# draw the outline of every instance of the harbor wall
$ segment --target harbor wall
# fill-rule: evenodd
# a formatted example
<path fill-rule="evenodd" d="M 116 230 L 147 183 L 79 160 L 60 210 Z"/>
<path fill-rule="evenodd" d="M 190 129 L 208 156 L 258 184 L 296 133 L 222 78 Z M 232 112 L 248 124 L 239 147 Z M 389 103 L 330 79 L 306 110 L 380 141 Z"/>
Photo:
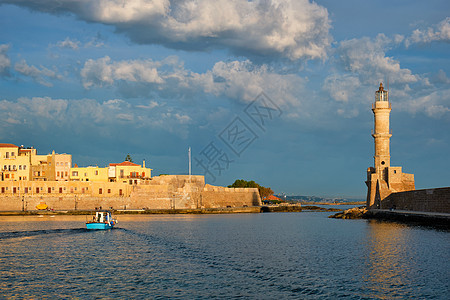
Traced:
<path fill-rule="evenodd" d="M 393 209 L 414 211 L 429 212 L 450 213 L 450 187 L 446 187 L 442 188 L 438 188 L 418 190 L 409 191 L 393 193 L 381 201 L 381 209 Z"/>
<path fill-rule="evenodd" d="M 0 211 L 23 211 L 36 210 L 36 206 L 41 203 L 45 203 L 49 209 L 60 210 L 92 210 L 96 208 L 131 209 L 187 209 L 241 207 L 260 206 L 261 202 L 258 189 L 248 188 L 228 188 L 205 185 L 203 176 L 174 175 L 158 176 L 142 184 L 134 185 L 112 182 L 58 182 L 54 181 L 30 182 L 0 182 Z"/>

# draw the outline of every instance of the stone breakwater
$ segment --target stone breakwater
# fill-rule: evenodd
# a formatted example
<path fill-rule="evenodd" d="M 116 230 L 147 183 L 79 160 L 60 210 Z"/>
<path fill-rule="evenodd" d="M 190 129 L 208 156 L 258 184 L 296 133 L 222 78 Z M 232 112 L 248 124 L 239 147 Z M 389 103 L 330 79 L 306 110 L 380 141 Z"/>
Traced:
<path fill-rule="evenodd" d="M 330 218 L 345 219 L 369 219 L 385 221 L 391 221 L 409 224 L 417 224 L 447 229 L 450 229 L 450 214 L 433 212 L 423 212 L 400 210 L 374 209 L 368 210 L 364 207 L 355 207 L 328 217 Z"/>
<path fill-rule="evenodd" d="M 204 176 L 168 175 L 153 178 L 143 184 L 134 185 L 112 182 L 59 182 L 55 181 L 29 182 L 0 182 L 0 211 L 23 211 L 36 210 L 36 205 L 45 204 L 49 209 L 61 211 L 68 210 L 93 210 L 97 208 L 120 210 L 165 210 L 188 209 L 209 209 L 243 207 L 261 206 L 261 199 L 257 188 L 227 188 L 205 184 Z"/>

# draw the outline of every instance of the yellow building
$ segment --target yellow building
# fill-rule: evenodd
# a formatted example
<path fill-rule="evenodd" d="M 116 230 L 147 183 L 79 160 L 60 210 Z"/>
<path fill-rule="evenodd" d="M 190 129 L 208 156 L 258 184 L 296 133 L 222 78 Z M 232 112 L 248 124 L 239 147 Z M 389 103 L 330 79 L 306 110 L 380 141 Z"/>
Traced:
<path fill-rule="evenodd" d="M 30 180 L 30 157 L 24 149 L 13 144 L 1 143 L 0 146 L 0 168 L 1 172 L 0 177 L 1 181 L 21 181 Z"/>
<path fill-rule="evenodd" d="M 113 182 L 129 184 L 138 184 L 143 181 L 151 179 L 151 173 L 152 169 L 146 168 L 144 160 L 142 166 L 128 161 L 120 163 L 111 163 L 108 167 L 100 168 L 98 166 L 80 167 L 76 166 L 72 169 L 72 156 L 69 154 L 58 154 L 53 151 L 52 154 L 44 155 L 38 155 L 36 149 L 30 148 L 19 147 L 13 144 L 4 143 L 0 143 L 0 181 L 81 181 L 104 182 Z"/>
<path fill-rule="evenodd" d="M 109 181 L 114 182 L 119 182 L 131 184 L 139 184 L 142 180 L 151 179 L 151 169 L 145 167 L 145 159 L 142 166 L 128 161 L 125 161 L 121 163 L 112 163 L 109 165 L 108 172 Z"/>
<path fill-rule="evenodd" d="M 83 181 L 104 182 L 108 182 L 108 167 L 102 168 L 97 167 L 99 166 L 77 167 L 77 166 L 70 169 L 70 180 L 73 181 Z"/>

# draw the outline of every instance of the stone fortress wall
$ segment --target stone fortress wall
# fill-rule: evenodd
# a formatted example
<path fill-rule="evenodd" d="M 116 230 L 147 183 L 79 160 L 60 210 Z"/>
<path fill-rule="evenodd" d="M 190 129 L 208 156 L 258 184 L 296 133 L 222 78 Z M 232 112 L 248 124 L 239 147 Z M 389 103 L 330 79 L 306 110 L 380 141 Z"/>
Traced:
<path fill-rule="evenodd" d="M 45 203 L 50 209 L 59 210 L 93 210 L 100 207 L 104 208 L 123 209 L 188 209 L 261 206 L 260 196 L 257 188 L 228 188 L 205 185 L 204 176 L 188 175 L 165 175 L 156 177 L 136 185 L 132 185 L 115 182 L 90 182 L 68 181 L 34 181 L 20 182 L 16 181 L 0 182 L 0 211 L 22 211 L 35 210 L 38 204 Z"/>
<path fill-rule="evenodd" d="M 408 191 L 392 193 L 381 201 L 381 209 L 392 209 L 413 211 L 426 212 L 450 213 L 450 187 L 445 187 L 443 188 L 438 188 Z"/>

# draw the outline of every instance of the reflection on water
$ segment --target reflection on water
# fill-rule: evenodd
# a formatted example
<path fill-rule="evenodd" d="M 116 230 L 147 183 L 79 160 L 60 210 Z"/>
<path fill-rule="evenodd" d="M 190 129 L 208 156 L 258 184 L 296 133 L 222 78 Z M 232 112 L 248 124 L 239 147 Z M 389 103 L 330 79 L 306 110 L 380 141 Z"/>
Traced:
<path fill-rule="evenodd" d="M 101 299 L 122 298 L 193 298 L 200 299 L 237 297 L 271 299 L 332 299 L 340 297 L 359 299 L 410 298 L 423 299 L 444 299 L 449 293 L 449 233 L 395 224 L 360 220 L 347 220 L 327 219 L 328 213 L 303 213 L 225 215 L 120 215 L 118 228 L 107 231 L 89 231 L 84 229 L 85 216 L 0 217 L 0 298 L 97 298 Z"/>
<path fill-rule="evenodd" d="M 446 275 L 437 281 L 448 278 L 448 264 L 449 254 L 448 233 L 441 233 L 430 230 L 425 230 L 420 228 L 410 228 L 406 225 L 390 222 L 384 222 L 373 220 L 368 221 L 368 228 L 367 237 L 365 242 L 366 252 L 368 256 L 365 271 L 364 279 L 370 292 L 376 295 L 381 299 L 402 299 L 409 298 L 420 290 L 426 298 L 435 297 L 436 293 L 431 286 L 427 286 L 426 282 L 430 280 L 425 276 L 433 276 L 433 272 L 428 271 L 436 267 L 442 272 L 443 269 Z M 445 239 L 443 243 L 440 242 L 431 244 L 427 244 L 427 240 L 431 242 L 442 235 Z M 440 287 L 449 292 L 449 287 L 448 282 Z M 417 233 L 420 233 L 421 240 L 417 240 Z M 435 263 L 433 267 L 426 264 Z"/>
<path fill-rule="evenodd" d="M 401 298 L 405 297 L 402 291 L 410 286 L 409 278 L 405 275 L 409 274 L 414 267 L 414 261 L 409 258 L 414 257 L 413 249 L 407 246 L 412 242 L 409 239 L 408 232 L 403 225 L 388 223 L 381 223 L 374 221 L 369 221 L 369 229 L 366 242 L 368 256 L 365 280 L 369 289 L 387 299 L 397 296 Z"/>

